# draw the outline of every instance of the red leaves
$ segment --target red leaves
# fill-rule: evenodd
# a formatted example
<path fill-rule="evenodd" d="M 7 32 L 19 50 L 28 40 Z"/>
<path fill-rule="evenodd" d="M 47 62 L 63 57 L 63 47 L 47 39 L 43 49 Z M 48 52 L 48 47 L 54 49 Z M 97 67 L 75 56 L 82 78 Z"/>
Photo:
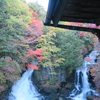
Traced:
<path fill-rule="evenodd" d="M 43 62 L 41 61 L 45 58 L 42 56 L 36 58 L 40 61 L 38 62 Z"/>
<path fill-rule="evenodd" d="M 30 28 L 28 29 L 30 32 L 30 34 L 40 35 L 44 33 L 43 32 L 42 24 L 43 26 L 42 22 L 37 19 L 35 18 L 37 17 L 32 17 L 31 22 Z M 30 29 L 31 29 L 31 30 L 30 31 Z"/>
<path fill-rule="evenodd" d="M 33 17 L 31 19 L 29 24 L 31 24 L 29 26 L 26 30 L 25 43 L 29 46 L 27 47 L 31 49 L 26 50 L 28 51 L 26 55 L 24 56 L 28 58 L 22 60 L 22 62 L 27 63 L 29 62 L 27 61 L 31 61 L 35 58 L 36 60 L 37 58 L 40 63 L 44 57 L 42 56 L 42 52 L 45 51 L 41 49 L 34 51 L 30 48 L 35 48 L 33 47 L 35 42 L 39 41 L 39 37 L 43 34 L 43 29 L 42 25 L 43 27 L 42 21 L 40 21 L 39 15 L 36 13 L 38 12 L 36 12 L 31 9 L 30 10 L 31 12 Z M 38 67 L 35 65 L 28 64 L 27 67 L 30 69 L 34 69 L 38 70 Z"/>
<path fill-rule="evenodd" d="M 92 24 L 87 26 L 90 28 L 96 28 L 96 25 L 94 24 Z"/>
<path fill-rule="evenodd" d="M 11 62 L 13 60 L 11 58 L 7 60 L 7 62 Z"/>
<path fill-rule="evenodd" d="M 27 53 L 26 57 L 36 56 L 35 57 L 39 55 L 43 55 L 41 53 L 45 50 L 40 49 L 36 51 L 34 51 L 30 49 L 28 49 L 28 55 Z"/>
<path fill-rule="evenodd" d="M 42 56 L 42 52 L 45 50 L 41 49 L 40 49 L 36 51 L 34 51 L 30 49 L 28 49 L 28 54 L 26 54 L 26 57 L 30 58 L 33 57 L 37 58 L 39 61 L 39 62 L 43 61 L 41 60 L 45 58 Z"/>
<path fill-rule="evenodd" d="M 32 15 L 39 16 L 37 13 L 38 12 L 36 12 L 31 9 L 30 10 L 32 14 Z"/>
<path fill-rule="evenodd" d="M 79 36 L 83 37 L 86 36 L 86 33 L 79 33 Z"/>
<path fill-rule="evenodd" d="M 32 11 L 32 15 L 40 16 L 35 12 L 35 11 Z"/>
<path fill-rule="evenodd" d="M 86 57 L 85 60 L 89 62 L 93 59 L 89 57 Z"/>
<path fill-rule="evenodd" d="M 39 15 L 36 13 L 38 12 L 36 12 L 31 9 L 30 10 L 33 16 L 30 21 L 30 26 L 25 30 L 27 30 L 25 40 L 26 38 L 26 40 L 28 44 L 32 43 L 30 44 L 34 43 L 39 40 L 39 36 L 43 34 L 43 26 L 42 28 L 43 25 L 39 18 Z"/>
<path fill-rule="evenodd" d="M 39 68 L 35 65 L 28 64 L 27 67 L 28 69 L 32 69 L 39 70 Z"/>

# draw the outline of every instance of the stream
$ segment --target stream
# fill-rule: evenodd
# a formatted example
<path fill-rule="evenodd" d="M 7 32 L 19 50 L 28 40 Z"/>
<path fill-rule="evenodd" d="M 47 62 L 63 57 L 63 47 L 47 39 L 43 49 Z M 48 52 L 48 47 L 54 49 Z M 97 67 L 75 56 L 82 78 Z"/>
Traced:
<path fill-rule="evenodd" d="M 13 86 L 10 94 L 9 95 L 8 100 L 45 100 L 43 96 L 40 94 L 39 93 L 36 88 L 31 79 L 32 78 L 32 74 L 34 70 L 30 69 L 28 69 L 22 76 L 20 79 L 20 80 L 17 81 Z M 36 65 L 38 64 L 38 61 L 35 61 L 31 64 Z"/>
<path fill-rule="evenodd" d="M 89 62 L 84 59 L 83 65 L 80 67 L 76 69 L 75 78 L 75 83 L 74 81 L 75 87 L 71 93 L 69 97 L 70 98 L 73 100 L 88 100 L 86 98 L 87 96 L 96 95 L 95 92 L 96 91 L 92 88 L 90 83 L 89 82 L 89 69 L 90 71 L 89 65 L 93 65 L 94 64 L 95 65 L 96 64 L 96 60 L 98 55 L 97 51 L 92 51 L 87 57 L 92 59 L 89 61 Z"/>
<path fill-rule="evenodd" d="M 28 69 L 23 75 L 19 81 L 18 79 L 18 82 L 14 84 L 14 87 L 13 85 L 12 90 L 9 96 L 9 100 L 44 100 L 42 95 L 40 95 L 36 89 L 36 88 L 33 84 L 31 80 L 31 78 L 33 70 L 32 69 Z"/>

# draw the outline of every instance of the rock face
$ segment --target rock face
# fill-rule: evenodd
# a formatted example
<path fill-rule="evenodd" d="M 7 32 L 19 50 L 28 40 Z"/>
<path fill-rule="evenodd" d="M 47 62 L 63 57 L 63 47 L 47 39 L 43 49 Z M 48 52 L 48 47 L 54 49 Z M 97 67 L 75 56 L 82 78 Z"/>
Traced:
<path fill-rule="evenodd" d="M 40 92 L 41 93 L 45 95 L 48 95 L 50 99 L 51 100 L 57 100 L 59 99 L 64 100 L 64 99 L 67 95 L 68 97 L 69 91 L 71 91 L 74 85 L 73 83 L 75 82 L 73 80 L 74 76 L 73 72 L 68 72 L 68 70 L 66 69 L 57 68 L 55 72 L 56 73 L 51 74 L 51 73 L 47 71 L 50 69 L 46 68 L 42 68 L 41 70 L 35 71 L 34 70 L 33 77 L 33 81 L 34 83 L 38 88 Z"/>

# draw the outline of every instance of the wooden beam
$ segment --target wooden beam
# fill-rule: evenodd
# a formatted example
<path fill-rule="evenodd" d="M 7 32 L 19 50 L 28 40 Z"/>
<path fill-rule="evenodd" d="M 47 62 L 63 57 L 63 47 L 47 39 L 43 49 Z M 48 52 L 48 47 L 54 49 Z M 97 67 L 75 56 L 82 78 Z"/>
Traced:
<path fill-rule="evenodd" d="M 96 14 L 94 15 L 99 14 L 100 14 L 100 7 L 98 8 L 88 7 L 82 8 L 84 7 L 80 7 L 76 5 L 77 6 L 69 6 L 71 7 L 67 6 L 66 7 L 66 8 L 63 13 L 64 14 L 66 14 L 66 12 L 71 12 L 69 11 L 76 12 L 82 13 L 83 11 L 83 13 Z"/>
<path fill-rule="evenodd" d="M 81 4 L 85 6 L 91 6 L 89 5 L 97 6 L 95 5 L 99 6 L 100 4 L 100 0 L 70 0 L 69 3 L 74 3 Z"/>
<path fill-rule="evenodd" d="M 57 0 L 49 0 L 48 10 L 47 11 L 45 23 L 50 23 L 52 18 L 52 17 L 55 7 Z"/>
<path fill-rule="evenodd" d="M 75 2 L 77 3 L 71 2 L 69 1 L 67 5 L 68 7 L 72 6 L 76 6 L 84 8 L 90 7 L 88 8 L 100 8 L 100 3 L 93 3 L 93 4 L 86 2 L 88 3 L 84 2 L 83 3 Z"/>
<path fill-rule="evenodd" d="M 62 16 L 69 17 L 82 18 L 97 19 L 99 19 L 100 17 L 100 15 L 91 14 L 82 12 L 78 13 L 80 12 L 70 12 L 72 11 L 68 12 L 69 13 L 65 12 L 67 13 Z"/>
<path fill-rule="evenodd" d="M 67 21 L 72 22 L 76 22 L 89 23 L 96 23 L 97 19 L 84 18 L 80 18 L 70 17 L 62 16 L 60 20 L 61 21 Z"/>
<path fill-rule="evenodd" d="M 69 0 L 56 0 L 59 1 L 55 11 L 54 13 L 54 17 L 52 18 L 54 25 L 54 26 L 58 26 L 57 25 L 60 19 L 65 8 L 67 3 Z"/>

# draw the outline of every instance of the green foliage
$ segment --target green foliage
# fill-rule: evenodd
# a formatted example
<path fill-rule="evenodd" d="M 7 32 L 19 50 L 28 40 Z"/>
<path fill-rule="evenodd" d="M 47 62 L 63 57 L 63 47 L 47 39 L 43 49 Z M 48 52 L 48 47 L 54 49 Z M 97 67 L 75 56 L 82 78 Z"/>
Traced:
<path fill-rule="evenodd" d="M 75 69 L 75 68 L 80 66 L 82 63 L 83 59 L 83 55 L 79 54 L 79 53 L 81 50 L 84 43 L 85 42 L 81 39 L 80 39 L 78 34 L 77 33 L 77 32 L 68 31 L 60 29 L 55 28 L 51 28 L 52 31 L 48 32 L 46 35 L 42 35 L 41 40 L 40 38 L 40 43 L 36 46 L 39 48 L 44 49 L 43 56 L 44 54 L 44 59 L 42 63 L 40 64 L 44 67 L 62 67 L 66 68 L 66 67 L 70 69 Z"/>
<path fill-rule="evenodd" d="M 77 33 L 78 32 L 69 31 L 65 32 L 58 33 L 56 39 L 54 40 L 58 48 L 59 46 L 61 50 L 62 51 L 58 53 L 57 56 L 59 57 L 63 57 L 65 60 L 63 64 L 61 65 L 64 66 L 70 67 L 70 69 L 74 69 L 82 64 L 83 58 L 84 57 L 80 54 L 79 53 L 79 52 L 82 48 L 83 43 L 84 45 L 84 41 L 80 39 Z"/>
<path fill-rule="evenodd" d="M 38 13 L 42 20 L 43 22 L 44 20 L 44 18 L 46 14 L 46 10 L 45 12 L 42 6 L 41 6 L 37 3 L 29 3 L 28 6 L 29 4 L 29 8 L 30 8 L 34 11 Z"/>
<path fill-rule="evenodd" d="M 64 59 L 62 58 L 57 59 L 57 57 L 56 59 L 57 55 L 56 57 L 57 53 L 61 51 L 61 49 L 57 47 L 53 41 L 56 36 L 56 33 L 55 33 L 51 31 L 49 32 L 45 35 L 43 35 L 41 36 L 39 44 L 38 43 L 37 47 L 43 49 L 44 50 L 43 54 L 44 58 L 42 63 L 41 61 L 41 65 L 44 67 L 50 67 L 55 66 L 55 67 L 59 66 L 59 63 L 63 63 Z"/>
<path fill-rule="evenodd" d="M 2 61 L 1 63 L 0 61 L 0 67 L 1 67 L 7 64 L 7 62 L 6 61 Z"/>
<path fill-rule="evenodd" d="M 2 71 L 0 71 L 0 85 L 4 84 L 6 81 L 5 77 Z"/>
<path fill-rule="evenodd" d="M 49 84 L 51 85 L 55 85 L 55 82 L 56 84 L 58 80 L 57 77 L 53 77 L 50 81 L 49 79 Z"/>
<path fill-rule="evenodd" d="M 0 10 L 0 36 L 1 34 L 0 39 L 0 57 L 9 56 L 18 55 L 15 57 L 20 56 L 21 53 L 22 57 L 24 52 L 20 51 L 24 49 L 24 47 L 22 41 L 25 38 L 23 38 L 25 34 L 24 35 L 25 31 L 25 28 L 27 28 L 30 21 L 31 15 L 31 13 L 30 13 L 28 5 L 27 5 L 21 1 L 19 0 L 1 0 L 0 5 L 1 3 Z"/>
<path fill-rule="evenodd" d="M 92 50 L 93 46 L 95 46 L 93 44 L 94 42 L 93 37 L 94 39 L 95 35 L 91 36 L 89 36 L 89 33 L 85 33 L 87 34 L 83 37 L 80 37 L 80 40 L 81 38 L 84 42 L 84 44 L 88 51 Z M 92 34 L 91 33 L 91 35 L 92 35 Z"/>

